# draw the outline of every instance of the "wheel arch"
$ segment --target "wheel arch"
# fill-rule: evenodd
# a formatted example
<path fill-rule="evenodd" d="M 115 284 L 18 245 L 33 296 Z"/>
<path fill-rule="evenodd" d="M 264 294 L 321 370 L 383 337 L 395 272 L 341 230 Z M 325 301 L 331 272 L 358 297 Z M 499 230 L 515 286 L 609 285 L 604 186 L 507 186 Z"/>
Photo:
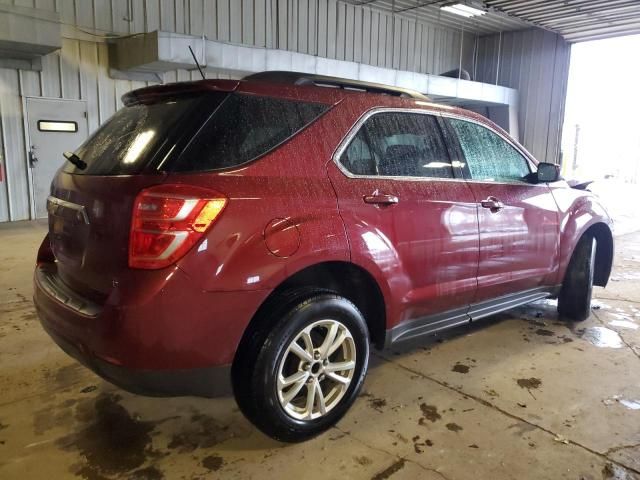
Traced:
<path fill-rule="evenodd" d="M 596 251 L 594 271 L 594 285 L 604 287 L 607 285 L 611 272 L 613 264 L 614 248 L 613 236 L 609 226 L 602 222 L 598 222 L 590 226 L 583 235 L 592 235 L 596 240 Z"/>
<path fill-rule="evenodd" d="M 596 250 L 594 272 L 594 285 L 604 287 L 607 285 L 611 272 L 613 264 L 614 248 L 614 244 L 612 232 L 609 226 L 603 222 L 596 222 L 587 227 L 577 238 L 571 249 L 571 253 L 568 257 L 567 262 L 564 269 L 562 279 L 566 274 L 566 270 L 568 266 L 568 262 L 572 257 L 578 243 L 584 236 L 589 235 L 596 239 Z"/>
<path fill-rule="evenodd" d="M 248 324 L 238 346 L 236 356 L 248 346 L 256 333 L 270 326 L 263 324 L 266 317 L 265 312 L 276 306 L 276 302 L 281 301 L 285 292 L 295 290 L 314 289 L 336 293 L 352 301 L 362 313 L 367 323 L 372 343 L 378 348 L 383 348 L 386 334 L 386 315 L 384 295 L 372 274 L 362 267 L 348 261 L 327 261 L 308 266 L 292 274 L 278 285 L 267 297 L 262 303 Z"/>

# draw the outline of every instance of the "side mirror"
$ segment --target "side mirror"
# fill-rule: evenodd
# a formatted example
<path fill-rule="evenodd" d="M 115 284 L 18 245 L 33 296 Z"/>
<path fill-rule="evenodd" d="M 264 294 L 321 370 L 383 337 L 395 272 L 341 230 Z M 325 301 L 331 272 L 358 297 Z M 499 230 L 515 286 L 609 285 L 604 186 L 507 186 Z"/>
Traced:
<path fill-rule="evenodd" d="M 542 162 L 538 164 L 538 169 L 535 176 L 537 183 L 549 183 L 558 181 L 560 178 L 560 165 L 549 163 Z"/>

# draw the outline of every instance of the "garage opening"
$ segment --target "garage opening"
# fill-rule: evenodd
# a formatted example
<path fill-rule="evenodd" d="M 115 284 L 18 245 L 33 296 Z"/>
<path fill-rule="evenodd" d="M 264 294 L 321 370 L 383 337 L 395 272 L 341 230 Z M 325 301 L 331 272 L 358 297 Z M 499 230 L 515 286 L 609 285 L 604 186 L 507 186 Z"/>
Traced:
<path fill-rule="evenodd" d="M 616 235 L 640 230 L 640 214 L 634 201 L 640 181 L 640 137 L 637 124 L 637 113 L 640 106 L 640 94 L 637 87 L 640 74 L 640 64 L 636 61 L 640 43 L 640 35 L 630 36 L 579 43 L 572 46 L 571 61 L 562 145 L 563 174 L 566 178 L 580 182 L 593 181 L 589 188 L 603 198 L 615 220 Z"/>

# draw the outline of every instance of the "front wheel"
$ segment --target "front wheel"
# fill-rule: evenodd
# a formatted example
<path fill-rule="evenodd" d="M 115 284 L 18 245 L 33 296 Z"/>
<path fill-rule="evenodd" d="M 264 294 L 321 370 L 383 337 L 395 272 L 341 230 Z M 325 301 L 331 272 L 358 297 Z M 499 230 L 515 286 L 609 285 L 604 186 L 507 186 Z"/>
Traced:
<path fill-rule="evenodd" d="M 593 284 L 596 247 L 596 239 L 588 235 L 584 235 L 579 241 L 570 260 L 565 277 L 558 299 L 558 311 L 560 316 L 567 319 L 575 321 L 582 321 L 589 318 Z"/>
<path fill-rule="evenodd" d="M 271 327 L 254 342 L 255 350 L 243 353 L 253 359 L 241 363 L 234 380 L 236 399 L 245 416 L 266 434 L 278 440 L 292 442 L 305 440 L 328 429 L 342 417 L 354 401 L 366 375 L 369 355 L 369 339 L 366 323 L 360 311 L 347 299 L 333 294 L 321 293 L 292 301 L 285 312 L 275 310 L 265 315 L 281 317 L 264 319 Z"/>

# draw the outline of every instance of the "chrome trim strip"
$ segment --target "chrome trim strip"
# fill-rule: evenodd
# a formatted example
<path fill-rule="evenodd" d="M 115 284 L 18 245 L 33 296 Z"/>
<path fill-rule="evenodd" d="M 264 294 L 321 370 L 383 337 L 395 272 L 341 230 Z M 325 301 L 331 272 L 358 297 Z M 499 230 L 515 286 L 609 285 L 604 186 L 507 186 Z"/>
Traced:
<path fill-rule="evenodd" d="M 41 267 L 37 267 L 35 274 L 36 282 L 47 295 L 72 310 L 86 317 L 96 317 L 103 311 L 101 306 L 89 300 L 82 297 L 78 294 L 74 292 L 62 282 L 55 272 L 50 271 Z"/>
<path fill-rule="evenodd" d="M 379 107 L 367 111 L 358 119 L 338 146 L 332 157 L 332 160 L 341 172 L 347 177 L 353 179 L 374 179 L 385 180 L 408 181 L 424 181 L 431 182 L 435 181 L 456 182 L 464 182 L 465 180 L 461 178 L 418 177 L 400 176 L 364 175 L 357 175 L 350 172 L 340 163 L 339 159 L 348 146 L 351 141 L 357 134 L 364 123 L 374 115 L 382 113 L 407 113 L 422 114 L 436 116 L 440 116 L 440 112 L 436 110 L 405 108 Z"/>
<path fill-rule="evenodd" d="M 49 208 L 50 203 L 51 204 L 77 211 L 81 214 L 85 224 L 89 225 L 90 224 L 86 210 L 84 206 L 60 199 L 51 195 L 47 197 L 47 212 L 52 213 Z"/>
<path fill-rule="evenodd" d="M 361 115 L 359 119 L 353 125 L 347 134 L 342 140 L 331 158 L 341 172 L 348 178 L 366 178 L 372 180 L 399 180 L 417 182 L 415 181 L 458 182 L 465 180 L 461 178 L 447 178 L 425 177 L 400 177 L 385 175 L 355 175 L 345 168 L 340 162 L 340 158 L 353 139 L 359 132 L 363 124 L 373 116 L 380 113 L 414 113 L 437 116 L 440 115 L 438 111 L 409 108 L 378 107 L 367 111 Z"/>
<path fill-rule="evenodd" d="M 515 181 L 511 182 L 503 181 L 479 180 L 466 179 L 468 183 L 480 184 L 493 185 L 507 185 L 527 187 L 548 187 L 547 183 L 542 183 L 536 184 L 532 183 Z"/>
<path fill-rule="evenodd" d="M 532 302 L 549 297 L 553 295 L 552 288 L 537 288 L 522 293 L 504 296 L 497 299 L 482 302 L 478 304 L 469 306 L 468 314 L 472 320 L 476 321 L 491 315 Z"/>
<path fill-rule="evenodd" d="M 390 329 L 386 329 L 385 348 L 407 341 L 433 334 L 462 324 L 476 322 L 486 317 L 544 298 L 555 297 L 560 290 L 560 286 L 550 286 L 546 287 L 538 287 L 506 295 L 467 306 L 404 321 Z"/>
<path fill-rule="evenodd" d="M 444 112 L 440 110 L 432 109 L 399 108 L 387 107 L 378 107 L 367 111 L 358 119 L 338 146 L 332 157 L 332 160 L 343 174 L 349 178 L 354 179 L 375 179 L 405 181 L 424 181 L 431 182 L 435 181 L 456 182 L 466 182 L 487 184 L 494 185 L 513 185 L 539 187 L 544 187 L 548 184 L 533 184 L 525 182 L 513 181 L 514 182 L 480 180 L 457 178 L 419 177 L 397 176 L 365 175 L 357 175 L 350 172 L 340 163 L 339 159 L 348 146 L 351 141 L 357 134 L 364 123 L 375 114 L 393 112 L 424 114 L 428 115 L 458 119 L 477 124 L 490 130 L 508 143 L 518 151 L 530 164 L 530 168 L 535 165 L 535 159 L 519 144 L 490 125 L 484 123 L 472 118 L 452 112 Z"/>

